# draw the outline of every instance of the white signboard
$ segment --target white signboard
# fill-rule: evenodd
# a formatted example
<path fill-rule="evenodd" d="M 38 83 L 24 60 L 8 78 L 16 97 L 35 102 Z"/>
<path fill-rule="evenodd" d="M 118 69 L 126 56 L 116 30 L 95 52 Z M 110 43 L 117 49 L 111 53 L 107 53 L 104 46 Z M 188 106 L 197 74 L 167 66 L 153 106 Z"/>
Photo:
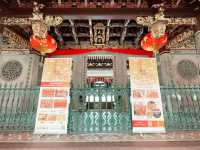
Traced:
<path fill-rule="evenodd" d="M 70 89 L 71 75 L 71 71 L 72 59 L 66 58 L 47 58 L 45 61 L 44 66 L 41 85 L 39 98 L 38 105 L 36 120 L 35 129 L 35 134 L 67 134 L 68 113 L 70 101 L 69 91 Z"/>
<path fill-rule="evenodd" d="M 131 58 L 130 57 L 129 62 L 131 89 L 131 94 L 132 116 L 132 128 L 134 133 L 156 133 L 165 132 L 164 121 L 162 105 L 160 90 L 157 68 L 156 58 Z"/>

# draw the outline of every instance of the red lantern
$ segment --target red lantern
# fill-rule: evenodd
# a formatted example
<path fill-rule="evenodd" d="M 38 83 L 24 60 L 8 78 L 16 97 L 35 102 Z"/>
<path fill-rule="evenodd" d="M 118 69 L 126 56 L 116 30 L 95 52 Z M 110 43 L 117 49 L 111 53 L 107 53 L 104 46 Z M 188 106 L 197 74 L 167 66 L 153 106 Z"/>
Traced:
<path fill-rule="evenodd" d="M 151 33 L 151 32 L 146 35 L 145 36 L 142 40 L 141 42 L 141 46 L 144 50 L 151 51 L 155 52 L 161 48 L 166 44 L 167 40 L 167 35 L 166 33 L 162 36 L 158 38 L 154 38 Z"/>
<path fill-rule="evenodd" d="M 47 37 L 42 39 L 36 38 L 36 37 L 32 35 L 30 39 L 30 43 L 32 48 L 38 51 L 42 54 L 51 53 L 55 51 L 57 47 L 57 46 L 56 42 L 52 36 L 48 35 L 47 36 Z"/>

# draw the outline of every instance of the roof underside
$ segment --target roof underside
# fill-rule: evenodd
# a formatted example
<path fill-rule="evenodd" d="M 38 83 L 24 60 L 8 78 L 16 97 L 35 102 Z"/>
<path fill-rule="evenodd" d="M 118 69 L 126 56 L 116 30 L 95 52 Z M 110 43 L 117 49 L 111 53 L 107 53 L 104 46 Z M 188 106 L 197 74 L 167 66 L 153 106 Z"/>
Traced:
<path fill-rule="evenodd" d="M 200 13 L 200 0 L 131 0 L 38 0 L 37 2 L 44 5 L 43 11 L 45 15 L 58 15 L 63 17 L 64 19 L 63 23 L 55 27 L 50 27 L 48 32 L 58 41 L 59 48 L 68 47 L 81 47 L 81 43 L 84 43 L 85 47 L 84 48 L 90 47 L 93 34 L 93 26 L 97 23 L 103 23 L 106 28 L 106 45 L 109 47 L 115 47 L 116 44 L 122 47 L 128 44 L 132 47 L 139 47 L 139 43 L 144 34 L 148 33 L 148 28 L 137 24 L 135 20 L 137 16 L 153 16 L 157 11 L 157 7 L 162 3 L 166 11 L 165 12 L 166 16 L 183 17 L 187 17 L 198 16 Z M 16 16 L 17 17 L 31 17 L 33 9 L 33 0 L 0 0 L 0 16 L 3 17 L 7 16 L 8 17 Z M 30 25 L 24 26 L 7 26 L 14 32 L 18 33 L 23 37 L 28 40 L 32 32 Z M 171 26 L 167 28 L 170 38 L 188 29 L 194 29 L 194 26 L 188 26 L 181 25 L 177 26 Z"/>

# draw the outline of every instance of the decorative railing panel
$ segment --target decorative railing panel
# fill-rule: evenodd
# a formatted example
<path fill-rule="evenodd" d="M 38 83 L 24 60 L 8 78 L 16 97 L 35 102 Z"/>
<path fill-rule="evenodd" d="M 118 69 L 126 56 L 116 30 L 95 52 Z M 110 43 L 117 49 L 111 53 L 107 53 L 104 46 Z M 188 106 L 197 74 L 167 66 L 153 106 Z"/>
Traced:
<path fill-rule="evenodd" d="M 131 133 L 131 109 L 129 104 L 127 109 L 124 108 L 123 101 L 127 98 L 129 98 L 130 91 L 129 88 L 104 88 L 98 89 L 87 88 L 83 89 L 72 89 L 71 94 L 72 100 L 70 106 L 68 130 L 68 133 L 72 134 L 91 133 Z M 161 91 L 163 104 L 163 109 L 164 113 L 166 130 L 168 131 L 187 130 L 200 130 L 200 87 L 161 87 Z M 35 123 L 35 118 L 37 109 L 37 105 L 39 93 L 39 88 L 29 89 L 1 88 L 0 91 L 0 132 L 7 131 L 29 131 L 33 132 L 34 127 Z M 73 107 L 73 101 L 78 99 L 78 105 Z M 90 99 L 92 95 L 95 96 L 95 101 L 94 99 Z M 115 99 L 112 104 L 111 98 Z M 101 103 L 107 101 L 107 104 Z M 87 97 L 87 101 L 83 100 Z M 88 103 L 93 101 L 93 103 L 88 104 Z M 97 103 L 97 96 L 99 101 Z M 90 95 L 90 98 L 87 96 Z"/>
<path fill-rule="evenodd" d="M 71 112 L 71 117 L 69 129 L 71 134 L 91 133 L 131 133 L 131 124 L 130 115 L 127 113 L 129 112 L 118 112 L 110 111 L 104 112 L 94 111 L 90 111 L 88 112 Z"/>
<path fill-rule="evenodd" d="M 162 87 L 161 90 L 163 104 L 165 121 L 166 130 L 168 131 L 183 130 L 200 130 L 200 87 Z"/>
<path fill-rule="evenodd" d="M 78 89 L 71 90 L 71 94 L 72 103 L 73 105 L 73 100 L 79 104 L 74 106 L 70 107 L 69 129 L 69 133 L 73 134 L 92 133 L 131 133 L 131 110 L 129 107 L 126 111 L 123 101 L 127 101 L 128 104 L 129 102 L 129 89 L 127 88 L 116 88 L 118 87 L 113 88 L 100 87 L 96 88 Z M 79 99 L 77 102 L 77 97 Z"/>
<path fill-rule="evenodd" d="M 35 121 L 36 112 L 39 93 L 39 89 L 21 89 L 5 88 L 1 88 L 0 91 L 0 131 L 32 131 L 34 127 Z"/>

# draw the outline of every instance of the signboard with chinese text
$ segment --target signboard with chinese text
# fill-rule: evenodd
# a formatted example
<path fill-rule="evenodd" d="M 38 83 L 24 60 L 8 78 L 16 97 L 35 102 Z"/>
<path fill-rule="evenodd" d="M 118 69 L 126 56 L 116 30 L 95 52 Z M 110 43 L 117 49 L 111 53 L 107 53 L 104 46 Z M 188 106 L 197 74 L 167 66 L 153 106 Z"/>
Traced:
<path fill-rule="evenodd" d="M 35 134 L 67 134 L 68 113 L 70 101 L 70 98 L 69 93 L 70 89 L 71 75 L 72 59 L 68 58 L 49 58 L 45 59 L 44 67 L 42 77 L 40 92 L 37 112 L 35 128 Z"/>
<path fill-rule="evenodd" d="M 164 121 L 162 105 L 160 89 L 158 76 L 156 59 L 154 58 L 130 58 L 129 61 L 130 80 L 131 84 L 131 95 L 132 117 L 132 128 L 134 133 L 156 133 L 165 132 Z"/>

